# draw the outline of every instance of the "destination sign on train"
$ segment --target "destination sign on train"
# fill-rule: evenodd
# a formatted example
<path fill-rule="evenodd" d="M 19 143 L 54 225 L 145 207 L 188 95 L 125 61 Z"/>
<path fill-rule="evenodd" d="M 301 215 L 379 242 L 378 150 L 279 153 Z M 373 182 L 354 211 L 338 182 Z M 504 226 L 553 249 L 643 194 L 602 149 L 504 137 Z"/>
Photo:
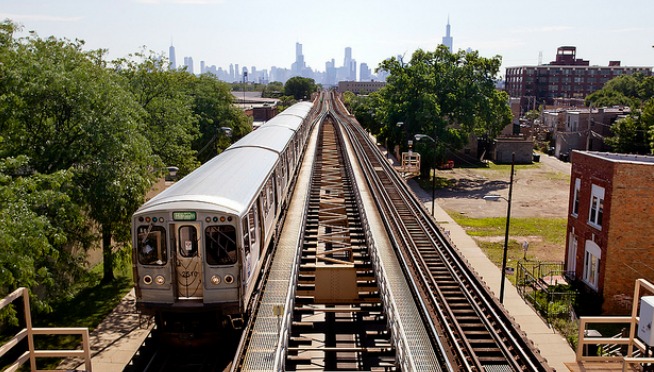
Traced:
<path fill-rule="evenodd" d="M 172 216 L 173 220 L 178 221 L 195 221 L 196 219 L 196 212 L 190 211 L 176 211 L 172 213 Z"/>

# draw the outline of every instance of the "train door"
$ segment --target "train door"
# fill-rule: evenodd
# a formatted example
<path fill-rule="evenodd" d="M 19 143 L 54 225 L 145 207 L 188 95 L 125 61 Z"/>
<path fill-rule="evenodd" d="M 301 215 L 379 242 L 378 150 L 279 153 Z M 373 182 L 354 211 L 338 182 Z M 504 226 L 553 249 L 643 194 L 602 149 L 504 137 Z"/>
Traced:
<path fill-rule="evenodd" d="M 201 227 L 199 223 L 181 223 L 179 224 L 174 224 L 171 230 L 174 232 L 172 245 L 175 249 L 176 266 L 175 266 L 177 286 L 177 294 L 179 299 L 200 299 L 203 297 L 202 280 L 202 260 L 200 247 L 201 245 Z"/>

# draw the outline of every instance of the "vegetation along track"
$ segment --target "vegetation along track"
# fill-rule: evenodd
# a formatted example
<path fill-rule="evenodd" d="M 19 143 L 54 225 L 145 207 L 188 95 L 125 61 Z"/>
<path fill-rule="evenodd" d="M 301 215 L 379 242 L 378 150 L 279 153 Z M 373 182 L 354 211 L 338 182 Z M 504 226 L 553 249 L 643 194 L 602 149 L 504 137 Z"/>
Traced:
<path fill-rule="evenodd" d="M 414 292 L 421 306 L 425 320 L 439 335 L 432 335 L 446 345 L 452 365 L 460 370 L 483 371 L 495 370 L 502 371 L 552 371 L 530 342 L 518 328 L 501 306 L 489 293 L 463 259 L 447 240 L 425 208 L 410 191 L 405 183 L 393 169 L 362 128 L 350 118 L 344 110 L 337 107 L 339 121 L 345 124 L 350 135 L 357 138 L 353 143 L 381 213 L 386 216 L 385 223 L 400 258 L 404 263 L 407 276 L 413 278 Z"/>

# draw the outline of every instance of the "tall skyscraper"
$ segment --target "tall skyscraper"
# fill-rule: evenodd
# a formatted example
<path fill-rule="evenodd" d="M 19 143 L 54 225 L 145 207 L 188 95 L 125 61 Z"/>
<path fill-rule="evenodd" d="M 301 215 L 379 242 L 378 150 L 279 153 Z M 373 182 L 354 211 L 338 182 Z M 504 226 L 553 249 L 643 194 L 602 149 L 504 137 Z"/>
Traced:
<path fill-rule="evenodd" d="M 345 50 L 344 65 L 343 65 L 345 72 L 345 79 L 349 81 L 356 81 L 356 62 L 352 58 L 352 51 L 351 47 L 346 47 Z"/>
<path fill-rule="evenodd" d="M 303 72 L 306 67 L 306 63 L 305 63 L 303 54 L 302 53 L 302 44 L 298 43 L 296 43 L 296 59 L 291 68 L 292 72 L 295 76 L 302 76 Z"/>
<path fill-rule="evenodd" d="M 194 73 L 194 67 L 193 58 L 191 57 L 184 57 L 184 64 L 187 68 L 187 71 L 192 74 Z"/>
<path fill-rule="evenodd" d="M 370 81 L 371 79 L 371 70 L 368 66 L 367 63 L 361 63 L 360 66 L 359 81 Z"/>
<path fill-rule="evenodd" d="M 448 15 L 448 20 L 446 28 L 446 34 L 442 39 L 442 44 L 448 47 L 449 51 L 452 52 L 453 50 L 453 37 L 451 37 L 450 32 L 451 32 L 450 27 L 450 22 L 449 17 Z"/>
<path fill-rule="evenodd" d="M 176 69 L 176 62 L 175 49 L 171 42 L 171 46 L 169 48 L 169 55 L 170 65 L 170 69 Z"/>

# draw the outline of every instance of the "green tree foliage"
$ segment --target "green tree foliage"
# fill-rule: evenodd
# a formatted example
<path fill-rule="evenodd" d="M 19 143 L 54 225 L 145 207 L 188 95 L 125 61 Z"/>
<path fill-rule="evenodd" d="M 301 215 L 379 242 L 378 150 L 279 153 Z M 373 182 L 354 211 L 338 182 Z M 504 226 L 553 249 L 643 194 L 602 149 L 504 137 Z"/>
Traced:
<path fill-rule="evenodd" d="M 296 76 L 289 79 L 284 86 L 284 96 L 292 96 L 296 100 L 310 100 L 313 93 L 317 91 L 317 86 L 313 79 Z"/>
<path fill-rule="evenodd" d="M 348 91 L 343 93 L 342 100 L 349 112 L 355 116 L 360 124 L 369 131 L 373 133 L 379 133 L 382 129 L 381 122 L 377 120 L 377 116 L 376 108 L 380 106 L 381 97 L 376 91 L 367 96 L 358 96 L 353 93 Z"/>
<path fill-rule="evenodd" d="M 635 109 L 639 108 L 644 101 L 654 97 L 654 76 L 645 76 L 642 74 L 638 73 L 631 75 L 622 75 L 612 79 L 605 84 L 603 88 L 587 96 L 584 103 L 588 106 L 599 107 L 607 107 L 619 105 L 625 105 Z"/>
<path fill-rule="evenodd" d="M 3 124 L 0 133 L 5 140 L 0 156 L 7 158 L 25 155 L 30 159 L 30 168 L 34 173 L 48 175 L 61 171 L 71 172 L 74 186 L 65 191 L 98 226 L 103 235 L 104 280 L 113 280 L 113 254 L 112 237 L 124 242 L 129 233 L 129 221 L 131 214 L 142 201 L 155 176 L 152 170 L 159 164 L 153 156 L 142 126 L 143 110 L 134 100 L 132 94 L 124 89 L 115 73 L 106 66 L 102 59 L 103 51 L 82 51 L 83 42 L 40 38 L 35 33 L 24 39 L 14 40 L 5 27 L 3 53 L 9 56 L 2 65 L 0 120 Z"/>
<path fill-rule="evenodd" d="M 190 79 L 187 89 L 188 93 L 193 99 L 193 111 L 198 119 L 200 135 L 193 144 L 193 148 L 197 153 L 198 159 L 203 163 L 220 153 L 234 141 L 250 132 L 252 128 L 248 119 L 241 110 L 233 105 L 233 98 L 228 84 L 219 81 L 212 75 L 205 74 Z M 230 128 L 231 134 L 226 133 L 224 128 Z"/>
<path fill-rule="evenodd" d="M 472 133 L 482 136 L 495 137 L 504 126 L 511 122 L 511 114 L 506 93 L 495 89 L 495 78 L 498 74 L 501 63 L 500 57 L 488 58 L 479 57 L 478 52 L 467 53 L 463 51 L 451 54 L 445 46 L 440 46 L 435 52 L 419 50 L 413 53 L 411 60 L 407 63 L 400 59 L 391 58 L 381 62 L 380 69 L 390 72 L 386 85 L 379 93 L 378 106 L 374 113 L 375 119 L 382 123 L 379 132 L 372 132 L 391 145 L 400 144 L 404 149 L 408 139 L 413 139 L 413 135 L 419 133 L 426 134 L 437 140 L 437 146 L 425 142 L 415 144 L 423 154 L 428 154 L 429 161 L 423 161 L 423 175 L 427 172 L 431 163 L 435 161 L 442 161 L 446 149 L 460 149 L 468 140 L 468 136 Z M 403 122 L 402 126 L 398 128 L 397 122 Z"/>
<path fill-rule="evenodd" d="M 74 283 L 84 276 L 84 249 L 89 243 L 89 230 L 79 205 L 72 200 L 68 192 L 74 186 L 72 182 L 73 173 L 69 171 L 58 171 L 48 175 L 33 172 L 26 156 L 0 159 L 0 296 L 4 296 L 20 286 L 32 288 L 32 304 L 39 310 L 48 310 L 52 301 L 70 294 Z"/>
<path fill-rule="evenodd" d="M 631 112 L 626 118 L 617 120 L 611 128 L 613 136 L 605 139 L 606 143 L 610 145 L 615 152 L 626 153 L 648 154 L 654 152 L 654 76 L 645 76 L 641 74 L 622 75 L 608 81 L 602 89 L 587 96 L 585 103 L 594 107 L 607 107 L 619 105 L 630 106 Z"/>
<path fill-rule="evenodd" d="M 141 61 L 127 60 L 116 61 L 115 64 L 119 66 L 119 74 L 125 78 L 126 85 L 144 111 L 142 119 L 145 124 L 144 133 L 154 152 L 166 166 L 178 166 L 180 176 L 189 173 L 199 165 L 192 144 L 199 137 L 198 118 L 194 112 L 194 98 L 186 91 L 196 77 L 184 70 L 170 70 L 159 58 L 152 54 L 138 53 L 133 56 Z"/>
<path fill-rule="evenodd" d="M 283 95 L 284 91 L 284 86 L 285 85 L 280 82 L 271 82 L 265 86 L 262 92 L 262 97 L 269 98 L 279 98 Z"/>

